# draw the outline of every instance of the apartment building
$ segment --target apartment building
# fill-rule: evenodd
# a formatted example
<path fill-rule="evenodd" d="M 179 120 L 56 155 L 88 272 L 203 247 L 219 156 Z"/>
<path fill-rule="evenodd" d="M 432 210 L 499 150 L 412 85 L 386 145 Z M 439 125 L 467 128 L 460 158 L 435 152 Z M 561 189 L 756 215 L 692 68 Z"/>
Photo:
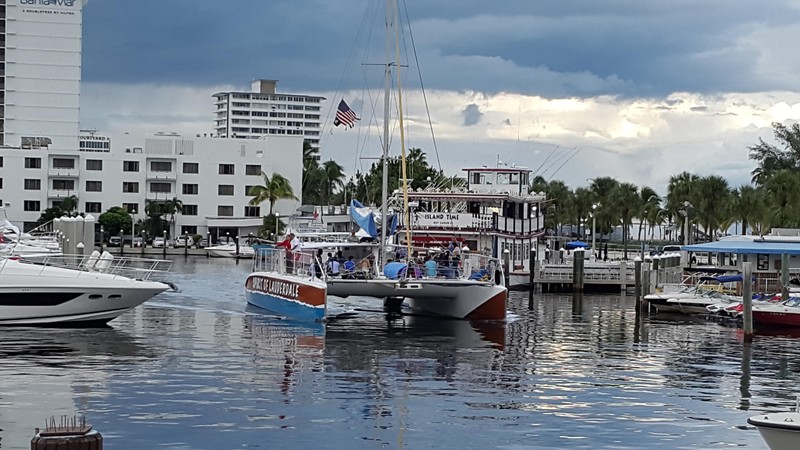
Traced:
<path fill-rule="evenodd" d="M 277 80 L 258 79 L 251 83 L 251 92 L 224 92 L 214 94 L 215 104 L 215 133 L 217 137 L 254 139 L 263 136 L 303 136 L 314 148 L 319 148 L 321 125 L 321 103 L 325 97 L 296 94 L 277 93 Z"/>

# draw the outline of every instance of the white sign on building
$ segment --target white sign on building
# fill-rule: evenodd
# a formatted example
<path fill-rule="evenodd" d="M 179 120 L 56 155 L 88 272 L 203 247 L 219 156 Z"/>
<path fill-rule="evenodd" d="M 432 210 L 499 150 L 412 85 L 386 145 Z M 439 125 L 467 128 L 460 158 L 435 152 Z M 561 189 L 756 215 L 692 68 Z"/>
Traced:
<path fill-rule="evenodd" d="M 468 228 L 472 226 L 473 219 L 473 215 L 469 213 L 441 213 L 421 212 L 415 214 L 415 222 L 414 226 L 419 227 L 431 227 L 454 228 Z"/>

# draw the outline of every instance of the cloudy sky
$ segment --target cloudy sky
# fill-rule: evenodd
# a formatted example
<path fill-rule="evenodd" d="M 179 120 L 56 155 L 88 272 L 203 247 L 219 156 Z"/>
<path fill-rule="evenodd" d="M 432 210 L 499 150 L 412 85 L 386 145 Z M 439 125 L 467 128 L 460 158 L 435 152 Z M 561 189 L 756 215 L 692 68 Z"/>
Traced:
<path fill-rule="evenodd" d="M 771 122 L 792 123 L 800 119 L 800 64 L 795 43 L 800 41 L 800 3 L 795 1 L 695 0 L 648 1 L 636 0 L 575 0 L 559 2 L 520 0 L 414 0 L 400 3 L 401 21 L 410 27 L 401 41 L 408 135 L 408 145 L 423 148 L 431 162 L 453 175 L 465 167 L 503 163 L 527 166 L 546 178 L 561 179 L 575 189 L 597 176 L 610 176 L 664 192 L 669 176 L 683 171 L 724 176 L 734 188 L 749 181 L 753 164 L 746 149 L 761 138 L 774 143 Z M 213 92 L 249 89 L 250 81 L 257 78 L 279 79 L 278 92 L 325 96 L 321 158 L 339 161 L 349 174 L 369 166 L 380 152 L 377 128 L 381 99 L 384 37 L 382 0 L 91 0 L 84 9 L 82 125 L 109 133 L 176 131 L 188 136 L 213 130 Z M 361 117 L 358 128 L 332 128 L 329 109 L 343 97 Z"/>

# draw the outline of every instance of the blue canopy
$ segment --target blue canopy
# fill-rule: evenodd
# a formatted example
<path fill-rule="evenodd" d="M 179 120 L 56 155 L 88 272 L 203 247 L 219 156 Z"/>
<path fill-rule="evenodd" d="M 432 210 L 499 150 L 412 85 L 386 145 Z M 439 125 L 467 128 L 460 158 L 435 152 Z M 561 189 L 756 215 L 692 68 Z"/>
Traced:
<path fill-rule="evenodd" d="M 589 247 L 589 244 L 586 243 L 582 241 L 572 241 L 567 243 L 566 243 L 565 247 L 568 249 L 585 248 Z"/>
<path fill-rule="evenodd" d="M 371 237 L 373 238 L 377 237 L 377 230 L 373 213 L 370 208 L 366 207 L 355 199 L 351 199 L 351 216 L 355 223 Z"/>

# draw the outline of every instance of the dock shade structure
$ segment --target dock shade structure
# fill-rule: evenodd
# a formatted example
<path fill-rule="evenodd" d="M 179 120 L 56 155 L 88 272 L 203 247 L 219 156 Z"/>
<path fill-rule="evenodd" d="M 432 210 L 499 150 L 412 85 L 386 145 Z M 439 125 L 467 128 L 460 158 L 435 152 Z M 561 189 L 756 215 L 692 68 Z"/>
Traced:
<path fill-rule="evenodd" d="M 776 239 L 779 237 L 766 236 L 762 237 L 756 236 L 736 236 L 729 238 L 723 238 L 718 241 L 699 244 L 683 245 L 680 250 L 692 252 L 707 252 L 724 253 L 744 255 L 749 254 L 759 254 L 778 255 L 783 254 L 796 255 L 800 255 L 800 240 L 783 238 L 783 240 Z"/>
<path fill-rule="evenodd" d="M 586 248 L 590 246 L 585 242 L 581 241 L 577 240 L 579 241 L 574 241 L 568 242 L 565 244 L 565 248 L 568 249 Z"/>

